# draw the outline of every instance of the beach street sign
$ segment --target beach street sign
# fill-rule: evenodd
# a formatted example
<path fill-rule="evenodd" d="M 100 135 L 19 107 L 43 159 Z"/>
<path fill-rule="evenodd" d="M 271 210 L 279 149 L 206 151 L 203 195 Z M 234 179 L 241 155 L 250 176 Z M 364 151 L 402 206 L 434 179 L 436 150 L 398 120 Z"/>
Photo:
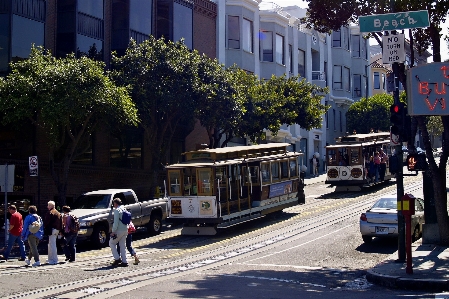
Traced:
<path fill-rule="evenodd" d="M 429 18 L 427 10 L 421 10 L 419 11 L 413 11 L 403 12 L 384 14 L 364 16 L 360 16 L 359 18 L 360 32 L 376 32 L 398 30 L 404 29 L 419 28 L 424 28 L 430 26 Z"/>

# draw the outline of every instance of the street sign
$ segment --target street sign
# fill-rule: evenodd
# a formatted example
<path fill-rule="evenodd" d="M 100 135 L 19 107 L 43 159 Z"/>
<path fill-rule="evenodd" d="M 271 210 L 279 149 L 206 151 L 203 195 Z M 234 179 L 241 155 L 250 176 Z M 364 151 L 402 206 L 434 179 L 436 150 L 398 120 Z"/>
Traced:
<path fill-rule="evenodd" d="M 404 34 L 398 34 L 394 35 L 382 36 L 383 48 L 382 59 L 384 64 L 401 63 L 405 61 L 405 51 Z"/>
<path fill-rule="evenodd" d="M 419 11 L 415 11 L 403 12 L 384 14 L 364 16 L 359 16 L 359 24 L 361 32 L 376 32 L 398 30 L 402 29 L 419 28 L 429 27 L 430 24 L 427 10 L 421 10 Z"/>
<path fill-rule="evenodd" d="M 435 62 L 410 68 L 407 72 L 407 86 L 408 114 L 413 116 L 416 115 L 449 115 L 449 107 L 446 106 L 449 101 L 449 90 L 447 91 L 449 84 L 449 62 Z"/>

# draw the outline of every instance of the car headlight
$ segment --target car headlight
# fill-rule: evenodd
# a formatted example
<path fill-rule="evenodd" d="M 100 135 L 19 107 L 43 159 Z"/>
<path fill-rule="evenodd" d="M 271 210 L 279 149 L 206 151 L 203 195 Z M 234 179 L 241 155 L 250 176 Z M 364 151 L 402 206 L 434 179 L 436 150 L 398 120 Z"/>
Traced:
<path fill-rule="evenodd" d="M 80 227 L 86 227 L 94 225 L 89 221 L 79 221 Z"/>

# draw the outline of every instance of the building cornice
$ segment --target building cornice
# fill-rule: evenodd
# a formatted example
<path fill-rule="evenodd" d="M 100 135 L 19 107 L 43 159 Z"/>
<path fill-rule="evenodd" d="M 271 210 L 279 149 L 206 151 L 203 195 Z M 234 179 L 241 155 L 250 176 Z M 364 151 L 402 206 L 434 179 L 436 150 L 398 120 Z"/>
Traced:
<path fill-rule="evenodd" d="M 330 95 L 329 95 L 330 97 L 338 107 L 348 106 L 348 107 L 354 103 L 355 102 L 351 99 L 347 97 L 341 97 Z"/>
<path fill-rule="evenodd" d="M 260 4 L 262 0 L 224 0 L 226 1 L 226 5 L 239 6 L 243 7 L 253 12 L 257 12 L 259 9 L 259 4 Z M 217 0 L 220 1 L 225 1 L 223 0 Z"/>

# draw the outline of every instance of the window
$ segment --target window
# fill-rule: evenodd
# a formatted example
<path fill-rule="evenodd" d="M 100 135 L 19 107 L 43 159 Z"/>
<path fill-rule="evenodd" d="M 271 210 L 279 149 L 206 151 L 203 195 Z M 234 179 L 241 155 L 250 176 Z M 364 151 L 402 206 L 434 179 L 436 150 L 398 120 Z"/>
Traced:
<path fill-rule="evenodd" d="M 262 53 L 261 52 L 262 61 L 271 62 L 273 62 L 273 33 L 269 31 L 261 31 L 260 34 L 260 46 Z"/>
<path fill-rule="evenodd" d="M 289 44 L 289 73 L 293 73 L 293 51 L 292 46 L 293 45 Z"/>
<path fill-rule="evenodd" d="M 185 44 L 189 49 L 193 49 L 193 6 L 188 6 L 178 3 L 175 0 L 173 3 L 173 41 L 177 41 L 183 38 Z"/>
<path fill-rule="evenodd" d="M 276 61 L 279 65 L 280 64 L 284 65 L 284 37 L 278 34 L 276 34 Z"/>
<path fill-rule="evenodd" d="M 352 57 L 361 57 L 360 54 L 361 54 L 360 43 L 360 36 L 358 35 L 352 35 L 352 40 L 351 38 L 352 44 Z"/>
<path fill-rule="evenodd" d="M 240 36 L 239 17 L 237 16 L 228 16 L 228 33 L 227 31 L 228 37 L 228 48 L 231 49 L 240 49 Z"/>
<path fill-rule="evenodd" d="M 342 111 L 339 111 L 339 124 L 340 132 L 343 132 L 343 122 Z"/>
<path fill-rule="evenodd" d="M 361 79 L 362 76 L 359 74 L 354 74 L 353 77 L 353 87 L 354 85 L 353 93 L 353 97 L 355 98 L 359 98 L 363 96 L 362 84 Z"/>
<path fill-rule="evenodd" d="M 333 129 L 336 130 L 336 111 L 337 110 L 333 109 Z"/>
<path fill-rule="evenodd" d="M 343 69 L 343 78 L 344 88 L 346 91 L 350 91 L 351 90 L 350 87 L 351 86 L 350 81 L 350 72 L 349 68 L 345 67 Z"/>
<path fill-rule="evenodd" d="M 169 170 L 168 173 L 168 177 L 170 189 L 170 195 L 182 195 L 181 182 L 181 171 L 179 170 Z"/>
<path fill-rule="evenodd" d="M 243 29 L 242 27 L 243 32 L 243 36 L 242 37 L 243 41 L 242 42 L 243 46 L 243 50 L 248 52 L 253 53 L 253 23 L 250 21 L 246 19 L 243 19 L 243 25 L 242 23 Z"/>
<path fill-rule="evenodd" d="M 288 160 L 285 160 L 280 162 L 281 168 L 280 167 L 281 173 L 281 177 L 282 179 L 289 178 L 289 172 L 288 174 L 289 169 Z"/>
<path fill-rule="evenodd" d="M 275 181 L 279 180 L 279 162 L 271 162 L 271 166 L 272 180 Z"/>
<path fill-rule="evenodd" d="M 367 55 L 368 54 L 367 47 L 367 39 L 363 38 L 361 38 L 361 56 L 359 56 L 366 59 L 368 58 Z"/>
<path fill-rule="evenodd" d="M 290 173 L 290 177 L 294 177 L 298 176 L 298 172 L 297 161 L 296 159 L 290 159 L 289 161 Z"/>
<path fill-rule="evenodd" d="M 374 89 L 380 89 L 380 76 L 379 72 L 374 72 Z"/>
<path fill-rule="evenodd" d="M 332 47 L 341 47 L 341 31 L 339 30 L 337 31 L 333 31 L 332 34 Z"/>
<path fill-rule="evenodd" d="M 261 166 L 262 182 L 265 183 L 269 183 L 271 181 L 270 174 L 270 164 L 268 163 L 262 163 Z"/>
<path fill-rule="evenodd" d="M 197 189 L 198 195 L 212 195 L 213 186 L 211 184 L 211 169 L 209 168 L 199 168 L 201 169 L 197 169 Z"/>
<path fill-rule="evenodd" d="M 382 89 L 385 90 L 386 90 L 386 78 L 385 73 L 383 73 L 381 74 L 382 80 Z"/>
<path fill-rule="evenodd" d="M 298 49 L 298 75 L 302 77 L 305 77 L 305 51 Z"/>
<path fill-rule="evenodd" d="M 343 35 L 342 33 L 343 45 L 346 50 L 349 50 L 349 28 L 345 27 L 344 27 L 342 31 Z"/>
<path fill-rule="evenodd" d="M 328 109 L 325 114 L 326 128 L 327 129 L 329 129 L 329 114 Z"/>
<path fill-rule="evenodd" d="M 333 89 L 341 89 L 343 88 L 342 79 L 342 66 L 340 65 L 334 65 L 333 70 Z"/>

